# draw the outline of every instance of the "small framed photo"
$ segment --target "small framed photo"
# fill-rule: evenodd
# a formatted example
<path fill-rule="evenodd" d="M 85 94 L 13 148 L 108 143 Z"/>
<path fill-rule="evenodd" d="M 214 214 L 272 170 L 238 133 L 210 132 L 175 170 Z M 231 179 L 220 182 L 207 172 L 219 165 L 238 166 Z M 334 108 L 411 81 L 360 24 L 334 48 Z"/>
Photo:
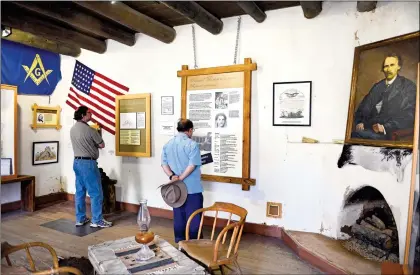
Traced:
<path fill-rule="evenodd" d="M 1 158 L 1 176 L 9 176 L 13 174 L 12 163 L 12 158 Z"/>
<path fill-rule="evenodd" d="M 161 99 L 161 115 L 173 115 L 174 113 L 174 97 L 172 96 L 162 96 Z"/>
<path fill-rule="evenodd" d="M 312 81 L 301 81 L 299 82 L 279 82 L 273 83 L 273 126 L 311 126 L 311 97 Z"/>
<path fill-rule="evenodd" d="M 33 115 L 31 127 L 32 129 L 45 128 L 54 128 L 58 130 L 61 129 L 60 119 L 61 107 L 59 106 L 54 107 L 48 106 L 38 106 L 37 104 L 33 104 L 32 107 L 32 111 Z"/>
<path fill-rule="evenodd" d="M 59 153 L 59 141 L 47 141 L 43 142 L 33 142 L 33 151 L 32 164 L 34 165 L 38 165 L 54 163 L 58 163 Z"/>

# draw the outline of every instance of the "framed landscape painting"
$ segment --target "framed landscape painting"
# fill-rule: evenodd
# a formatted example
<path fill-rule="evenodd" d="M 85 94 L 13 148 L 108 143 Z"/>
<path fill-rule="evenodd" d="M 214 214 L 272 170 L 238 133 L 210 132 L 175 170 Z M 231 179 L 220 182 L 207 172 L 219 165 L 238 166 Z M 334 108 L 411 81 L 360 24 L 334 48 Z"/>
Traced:
<path fill-rule="evenodd" d="M 345 142 L 351 144 L 404 148 L 412 148 L 414 135 L 414 117 L 416 105 L 417 73 L 419 60 L 419 32 L 415 32 L 360 46 L 355 48 L 352 79 Z"/>
<path fill-rule="evenodd" d="M 54 163 L 58 163 L 59 151 L 59 141 L 48 141 L 44 142 L 33 142 L 33 154 L 32 161 L 33 165 L 38 165 Z"/>

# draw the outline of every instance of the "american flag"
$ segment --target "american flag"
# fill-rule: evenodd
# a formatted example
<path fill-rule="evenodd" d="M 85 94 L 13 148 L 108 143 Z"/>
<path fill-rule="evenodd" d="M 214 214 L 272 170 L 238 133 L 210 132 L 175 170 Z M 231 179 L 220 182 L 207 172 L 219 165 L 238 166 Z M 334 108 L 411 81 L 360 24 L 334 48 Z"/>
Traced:
<path fill-rule="evenodd" d="M 76 61 L 69 93 L 66 103 L 71 107 L 76 110 L 79 106 L 83 105 L 89 108 L 93 114 L 92 121 L 100 125 L 105 130 L 114 135 L 115 135 L 115 97 L 118 95 L 124 95 L 128 93 L 129 88 L 112 80 L 109 78 L 95 71 L 78 61 Z"/>

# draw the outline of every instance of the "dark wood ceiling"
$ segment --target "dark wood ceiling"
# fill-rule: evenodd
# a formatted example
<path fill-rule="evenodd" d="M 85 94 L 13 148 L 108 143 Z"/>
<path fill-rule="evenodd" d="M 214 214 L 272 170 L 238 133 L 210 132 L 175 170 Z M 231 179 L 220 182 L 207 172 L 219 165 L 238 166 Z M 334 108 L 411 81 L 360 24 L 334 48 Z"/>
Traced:
<path fill-rule="evenodd" d="M 318 1 L 303 2 L 295 1 L 261 1 L 257 2 L 247 1 L 72 1 L 58 1 L 54 2 L 40 1 L 1 1 L 1 19 L 2 29 L 11 28 L 11 34 L 7 36 L 2 34 L 2 38 L 66 55 L 77 56 L 81 53 L 81 48 L 99 53 L 105 53 L 107 46 L 106 40 L 111 39 L 130 47 L 137 43 L 141 43 L 141 37 L 136 41 L 135 33 L 141 33 L 152 37 L 164 43 L 170 43 L 176 39 L 176 31 L 173 27 L 193 23 L 215 35 L 223 31 L 223 18 L 248 14 L 258 23 L 263 23 L 267 16 L 265 12 L 270 10 L 281 9 L 300 5 L 306 18 L 314 18 L 322 11 L 322 2 Z M 377 2 L 367 2 L 372 3 L 375 7 Z"/>

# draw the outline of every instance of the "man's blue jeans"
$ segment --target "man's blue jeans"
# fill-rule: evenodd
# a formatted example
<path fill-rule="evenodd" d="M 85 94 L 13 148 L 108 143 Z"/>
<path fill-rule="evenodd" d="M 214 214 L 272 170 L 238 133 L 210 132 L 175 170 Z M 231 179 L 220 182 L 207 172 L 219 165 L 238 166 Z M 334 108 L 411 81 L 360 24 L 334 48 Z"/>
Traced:
<path fill-rule="evenodd" d="M 75 198 L 76 218 L 76 222 L 83 221 L 86 217 L 86 205 L 85 200 L 87 191 L 90 197 L 91 203 L 92 222 L 97 223 L 103 219 L 102 212 L 103 193 L 102 190 L 101 177 L 96 160 L 75 159 L 74 162 L 73 167 L 76 177 L 76 191 Z"/>

